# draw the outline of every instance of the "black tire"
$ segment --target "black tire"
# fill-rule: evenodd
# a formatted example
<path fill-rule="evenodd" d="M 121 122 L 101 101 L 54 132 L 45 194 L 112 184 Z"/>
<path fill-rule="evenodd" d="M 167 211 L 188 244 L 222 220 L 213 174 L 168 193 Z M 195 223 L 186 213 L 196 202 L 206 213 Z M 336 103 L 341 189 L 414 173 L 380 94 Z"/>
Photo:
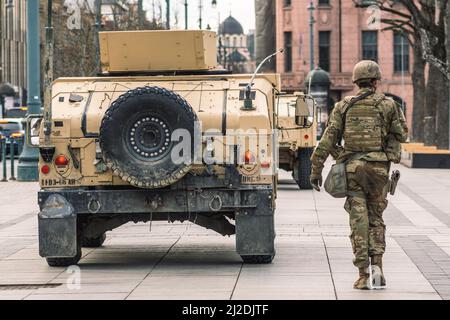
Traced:
<path fill-rule="evenodd" d="M 92 238 L 82 237 L 82 247 L 91 248 L 96 248 L 101 247 L 106 239 L 106 233 L 104 233 L 99 236 L 94 238 Z"/>
<path fill-rule="evenodd" d="M 179 95 L 169 90 L 158 87 L 143 87 L 131 90 L 119 97 L 106 112 L 101 124 L 99 140 L 105 164 L 120 178 L 134 186 L 144 188 L 159 188 L 167 186 L 179 180 L 189 171 L 194 154 L 193 139 L 189 142 L 191 149 L 191 157 L 175 164 L 171 157 L 171 152 L 176 144 L 171 141 L 171 136 L 175 129 L 186 129 L 192 138 L 194 137 L 194 129 L 195 123 L 198 119 L 196 114 L 186 100 Z"/>
<path fill-rule="evenodd" d="M 241 257 L 244 263 L 249 264 L 268 264 L 272 262 L 275 255 L 241 255 Z"/>
<path fill-rule="evenodd" d="M 298 155 L 293 172 L 293 178 L 297 183 L 300 189 L 309 190 L 313 188 L 310 183 L 311 167 L 311 162 L 310 158 L 314 152 L 314 148 L 303 148 L 298 150 Z"/>

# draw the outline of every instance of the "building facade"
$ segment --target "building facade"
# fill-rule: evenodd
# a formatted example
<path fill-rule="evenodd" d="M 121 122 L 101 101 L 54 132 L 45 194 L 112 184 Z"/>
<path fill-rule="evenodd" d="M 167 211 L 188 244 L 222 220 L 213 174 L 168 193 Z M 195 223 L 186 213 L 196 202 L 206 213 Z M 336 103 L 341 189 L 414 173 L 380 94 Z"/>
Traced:
<path fill-rule="evenodd" d="M 15 104 L 24 105 L 26 101 L 26 57 L 26 0 L 0 0 L 0 41 L 1 61 L 0 65 L 1 71 L 0 83 L 11 85 L 16 93 L 15 100 Z"/>
<path fill-rule="evenodd" d="M 413 92 L 411 76 L 413 61 L 412 49 L 406 37 L 393 31 L 382 31 L 383 24 L 377 25 L 378 18 L 389 18 L 388 13 L 375 11 L 371 8 L 356 8 L 353 1 L 333 0 L 276 0 L 276 38 L 277 48 L 285 48 L 285 53 L 277 57 L 277 72 L 281 73 L 283 90 L 290 91 L 305 90 L 305 79 L 310 70 L 310 12 L 308 8 L 312 1 L 315 8 L 313 12 L 314 20 L 314 65 L 318 66 L 329 73 L 331 81 L 331 97 L 333 102 L 340 101 L 344 96 L 355 94 L 355 88 L 351 81 L 353 67 L 359 61 L 365 59 L 377 61 L 380 65 L 383 73 L 383 77 L 380 91 L 390 95 L 405 105 L 408 124 L 411 125 L 412 117 Z"/>

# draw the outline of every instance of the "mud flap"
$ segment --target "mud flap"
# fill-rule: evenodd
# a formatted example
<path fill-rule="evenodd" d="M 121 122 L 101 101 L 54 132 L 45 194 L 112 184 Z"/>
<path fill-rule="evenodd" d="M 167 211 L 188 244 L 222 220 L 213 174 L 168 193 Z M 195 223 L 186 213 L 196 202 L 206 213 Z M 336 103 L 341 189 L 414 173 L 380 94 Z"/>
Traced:
<path fill-rule="evenodd" d="M 78 254 L 79 248 L 77 232 L 77 217 L 72 206 L 63 196 L 56 194 L 51 194 L 42 207 L 41 211 L 38 215 L 39 241 L 39 253 L 41 257 L 74 257 Z"/>
<path fill-rule="evenodd" d="M 236 214 L 236 252 L 241 255 L 263 255 L 274 256 L 275 252 L 274 239 L 275 239 L 274 218 L 274 212 L 272 194 L 270 191 L 259 192 L 253 195 L 257 197 L 257 207 L 250 209 L 244 209 Z"/>

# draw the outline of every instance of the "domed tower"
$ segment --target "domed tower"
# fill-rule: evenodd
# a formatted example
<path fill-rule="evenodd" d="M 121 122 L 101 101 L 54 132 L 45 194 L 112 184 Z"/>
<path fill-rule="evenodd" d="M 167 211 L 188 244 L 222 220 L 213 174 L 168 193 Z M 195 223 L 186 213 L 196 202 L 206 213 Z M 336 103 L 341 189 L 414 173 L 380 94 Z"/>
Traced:
<path fill-rule="evenodd" d="M 249 73 L 253 71 L 254 67 L 248 48 L 247 37 L 240 22 L 231 15 L 219 25 L 219 63 L 225 68 L 237 73 Z"/>

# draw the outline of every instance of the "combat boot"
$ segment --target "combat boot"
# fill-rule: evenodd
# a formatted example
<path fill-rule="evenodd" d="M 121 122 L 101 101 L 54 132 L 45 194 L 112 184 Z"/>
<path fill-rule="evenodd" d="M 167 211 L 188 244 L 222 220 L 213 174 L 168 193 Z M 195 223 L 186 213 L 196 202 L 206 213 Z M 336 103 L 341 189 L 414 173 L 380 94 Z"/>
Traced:
<path fill-rule="evenodd" d="M 354 284 L 354 289 L 365 290 L 366 290 L 370 289 L 369 285 L 370 279 L 369 275 L 369 271 L 367 267 L 362 267 L 364 268 L 359 268 L 359 277 Z"/>
<path fill-rule="evenodd" d="M 372 273 L 373 281 L 374 285 L 377 285 L 381 287 L 385 287 L 386 285 L 386 281 L 383 273 L 382 264 L 382 255 L 374 255 L 372 256 L 371 257 Z"/>

